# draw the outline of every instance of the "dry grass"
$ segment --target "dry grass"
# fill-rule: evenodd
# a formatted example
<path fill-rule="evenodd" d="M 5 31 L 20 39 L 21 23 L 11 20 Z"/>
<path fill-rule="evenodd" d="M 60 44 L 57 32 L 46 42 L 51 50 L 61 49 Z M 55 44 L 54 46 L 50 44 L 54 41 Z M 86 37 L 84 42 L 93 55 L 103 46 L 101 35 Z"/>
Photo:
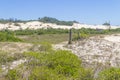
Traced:
<path fill-rule="evenodd" d="M 20 38 L 24 40 L 25 42 L 34 43 L 38 44 L 42 42 L 46 42 L 54 44 L 60 43 L 66 41 L 68 41 L 68 34 L 47 34 L 43 35 L 36 35 L 22 36 L 17 36 Z"/>
<path fill-rule="evenodd" d="M 14 53 L 23 53 L 23 52 L 28 50 L 28 49 L 32 47 L 32 44 L 25 43 L 17 42 L 0 42 L 0 50 L 7 52 Z"/>

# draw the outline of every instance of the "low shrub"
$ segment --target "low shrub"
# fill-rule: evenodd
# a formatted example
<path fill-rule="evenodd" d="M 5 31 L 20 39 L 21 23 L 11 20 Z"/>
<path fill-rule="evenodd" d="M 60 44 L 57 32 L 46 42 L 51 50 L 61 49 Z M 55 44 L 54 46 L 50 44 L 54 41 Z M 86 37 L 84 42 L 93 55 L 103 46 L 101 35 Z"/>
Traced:
<path fill-rule="evenodd" d="M 13 31 L 16 35 L 32 35 L 37 34 L 37 35 L 50 34 L 61 34 L 68 33 L 68 30 L 66 29 L 58 29 L 49 28 L 45 29 L 30 30 L 32 29 L 19 30 Z"/>
<path fill-rule="evenodd" d="M 14 26 L 22 26 L 20 24 L 16 23 L 14 23 Z"/>
<path fill-rule="evenodd" d="M 32 80 L 35 79 L 44 80 L 42 79 L 49 80 L 57 80 L 55 79 L 64 80 L 78 79 L 81 80 L 93 80 L 89 78 L 92 78 L 92 73 L 91 75 L 90 71 L 84 69 L 81 65 L 81 60 L 75 55 L 68 51 L 59 50 L 59 51 L 46 52 L 42 53 L 31 52 L 25 53 L 26 56 L 30 61 L 25 65 L 32 69 L 31 72 L 30 77 L 28 77 Z"/>
<path fill-rule="evenodd" d="M 15 37 L 14 33 L 8 32 L 0 32 L 0 41 L 5 42 L 6 41 L 13 42 L 17 42 L 22 41 L 22 40 L 16 37 Z"/>
<path fill-rule="evenodd" d="M 103 71 L 102 70 L 99 74 L 99 80 L 120 80 L 120 68 L 111 68 L 107 69 Z"/>
<path fill-rule="evenodd" d="M 13 70 L 9 70 L 7 75 L 6 76 L 7 80 L 19 80 L 19 74 L 14 68 Z"/>
<path fill-rule="evenodd" d="M 50 43 L 46 42 L 41 42 L 40 45 L 41 45 L 39 49 L 41 51 L 48 51 L 48 52 L 52 50 L 52 45 Z"/>
<path fill-rule="evenodd" d="M 31 75 L 29 76 L 29 80 L 57 80 L 55 79 L 60 80 L 65 80 L 65 77 L 60 75 L 58 75 L 53 71 L 47 68 L 47 67 L 41 66 L 43 67 L 35 67 L 32 71 Z"/>

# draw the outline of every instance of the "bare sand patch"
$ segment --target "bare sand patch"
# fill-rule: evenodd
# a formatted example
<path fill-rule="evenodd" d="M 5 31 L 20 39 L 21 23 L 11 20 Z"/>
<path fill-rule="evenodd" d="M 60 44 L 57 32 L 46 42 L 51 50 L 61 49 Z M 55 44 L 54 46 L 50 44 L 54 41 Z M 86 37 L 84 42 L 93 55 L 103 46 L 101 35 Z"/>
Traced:
<path fill-rule="evenodd" d="M 104 39 L 112 42 L 120 42 L 120 35 L 110 35 L 112 36 L 108 36 L 104 37 Z"/>

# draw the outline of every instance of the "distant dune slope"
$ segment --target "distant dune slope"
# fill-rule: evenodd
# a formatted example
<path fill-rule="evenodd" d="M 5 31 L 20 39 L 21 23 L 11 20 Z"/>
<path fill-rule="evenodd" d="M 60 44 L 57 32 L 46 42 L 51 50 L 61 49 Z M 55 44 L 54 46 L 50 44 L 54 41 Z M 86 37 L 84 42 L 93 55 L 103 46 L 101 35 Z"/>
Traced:
<path fill-rule="evenodd" d="M 63 25 L 59 25 L 52 23 L 45 23 L 37 21 L 30 21 L 32 22 L 20 23 L 11 23 L 13 22 L 9 23 L 5 23 L 5 24 L 0 23 L 0 30 L 8 29 L 9 30 L 14 30 L 12 31 L 17 30 L 32 29 L 37 29 L 46 28 L 44 29 L 49 28 L 53 28 L 58 29 L 59 28 L 64 29 L 68 29 L 72 28 L 77 29 L 85 28 L 100 29 L 108 29 L 109 27 L 110 26 L 98 25 L 91 25 L 83 24 L 75 23 L 71 26 Z M 111 26 L 111 30 L 112 29 L 120 28 L 120 26 Z"/>

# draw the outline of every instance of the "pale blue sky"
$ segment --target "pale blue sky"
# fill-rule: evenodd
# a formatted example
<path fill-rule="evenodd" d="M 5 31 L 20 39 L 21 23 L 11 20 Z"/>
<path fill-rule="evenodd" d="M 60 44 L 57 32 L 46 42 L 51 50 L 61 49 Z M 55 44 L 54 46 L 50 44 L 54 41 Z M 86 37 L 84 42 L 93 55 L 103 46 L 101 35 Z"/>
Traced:
<path fill-rule="evenodd" d="M 0 0 L 0 18 L 16 18 L 25 20 L 32 19 L 37 19 L 39 17 L 45 17 L 43 16 L 53 17 L 62 20 L 76 20 L 82 23 L 93 24 L 101 24 L 105 22 L 105 21 L 109 21 L 114 25 L 120 25 L 120 0 Z"/>

